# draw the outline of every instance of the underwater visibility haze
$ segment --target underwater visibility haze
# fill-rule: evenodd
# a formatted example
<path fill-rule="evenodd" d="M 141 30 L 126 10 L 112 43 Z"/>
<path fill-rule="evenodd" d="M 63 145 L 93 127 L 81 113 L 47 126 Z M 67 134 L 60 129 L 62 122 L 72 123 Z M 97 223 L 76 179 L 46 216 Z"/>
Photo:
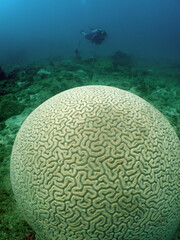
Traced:
<path fill-rule="evenodd" d="M 0 240 L 60 240 L 59 235 L 62 239 L 73 240 L 116 240 L 180 240 L 180 200 L 179 176 L 180 172 L 180 5 L 179 0 L 31 0 L 0 0 Z"/>
<path fill-rule="evenodd" d="M 71 0 L 64 1 L 36 0 L 29 1 L 19 0 L 0 0 L 0 30 L 1 34 L 0 43 L 0 59 L 2 63 L 16 63 L 16 61 L 23 62 L 30 61 L 46 57 L 58 56 L 67 57 L 72 57 L 75 48 L 80 44 L 79 48 L 82 52 L 83 56 L 100 55 L 111 55 L 119 49 L 135 56 L 139 57 L 162 60 L 179 60 L 180 52 L 180 30 L 179 26 L 180 18 L 180 2 L 177 0 L 149 0 L 145 1 L 141 0 L 132 1 L 128 0 L 114 0 L 110 1 L 96 0 L 79 0 L 75 1 Z M 102 27 L 108 32 L 108 38 L 103 45 L 97 48 L 82 40 L 80 33 L 81 30 L 89 31 L 89 28 Z"/>

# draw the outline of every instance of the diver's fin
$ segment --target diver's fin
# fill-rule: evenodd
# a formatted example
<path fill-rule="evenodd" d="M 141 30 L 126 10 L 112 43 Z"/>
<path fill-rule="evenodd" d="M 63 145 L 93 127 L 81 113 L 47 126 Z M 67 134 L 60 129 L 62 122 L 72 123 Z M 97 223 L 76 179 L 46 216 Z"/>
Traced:
<path fill-rule="evenodd" d="M 84 36 L 88 35 L 87 34 L 86 32 L 82 31 L 81 30 L 81 34 Z"/>

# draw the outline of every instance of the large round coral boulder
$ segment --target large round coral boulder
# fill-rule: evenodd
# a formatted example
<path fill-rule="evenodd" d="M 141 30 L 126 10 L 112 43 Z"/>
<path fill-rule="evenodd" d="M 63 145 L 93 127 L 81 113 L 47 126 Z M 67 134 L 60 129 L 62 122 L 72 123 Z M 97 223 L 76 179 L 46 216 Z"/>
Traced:
<path fill-rule="evenodd" d="M 170 240 L 176 230 L 179 220 L 179 178 L 180 142 L 172 127 L 161 113 L 148 103 L 134 94 L 113 87 L 101 86 L 84 86 L 65 91 L 49 99 L 32 112 L 22 125 L 17 135 L 13 148 L 11 160 L 11 180 L 14 194 L 20 209 L 28 223 L 33 227 L 39 237 L 44 240 L 135 240 Z"/>

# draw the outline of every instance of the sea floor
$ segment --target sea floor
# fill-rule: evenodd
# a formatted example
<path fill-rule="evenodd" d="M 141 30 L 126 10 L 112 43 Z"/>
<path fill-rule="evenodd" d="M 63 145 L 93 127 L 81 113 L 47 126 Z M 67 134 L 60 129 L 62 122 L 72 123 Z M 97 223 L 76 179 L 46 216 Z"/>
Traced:
<path fill-rule="evenodd" d="M 81 59 L 64 60 L 59 58 L 52 59 L 42 63 L 38 62 L 23 66 L 11 66 L 6 69 L 6 78 L 0 81 L 0 240 L 31 240 L 36 239 L 33 231 L 23 219 L 20 213 L 16 207 L 16 205 L 11 188 L 9 168 L 10 162 L 10 157 L 13 143 L 17 133 L 22 123 L 33 110 L 47 99 L 65 90 L 75 87 L 86 85 L 105 85 L 117 87 L 131 92 L 143 98 L 159 110 L 170 122 L 180 138 L 180 65 L 176 64 L 144 64 L 136 62 L 126 65 L 114 63 L 112 57 L 102 57 L 83 60 Z M 180 232 L 178 230 L 174 239 L 180 239 Z"/>

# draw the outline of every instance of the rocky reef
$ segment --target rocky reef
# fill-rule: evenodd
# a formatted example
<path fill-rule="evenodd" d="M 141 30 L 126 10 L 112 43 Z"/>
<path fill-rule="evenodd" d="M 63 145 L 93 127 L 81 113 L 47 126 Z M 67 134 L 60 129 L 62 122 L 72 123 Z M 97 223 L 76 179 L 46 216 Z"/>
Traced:
<path fill-rule="evenodd" d="M 113 56 L 107 57 L 99 57 L 88 59 L 76 58 L 67 60 L 59 59 L 52 59 L 42 63 L 37 62 L 24 66 L 10 66 L 4 70 L 0 69 L 0 162 L 0 239 L 32 240 L 37 239 L 33 231 L 23 219 L 19 213 L 14 200 L 9 179 L 9 164 L 12 147 L 15 137 L 22 123 L 33 110 L 47 99 L 65 90 L 79 86 L 90 85 L 103 85 L 112 86 L 123 89 L 136 94 L 152 104 L 168 119 L 179 137 L 180 137 L 180 68 L 169 65 L 163 66 L 155 64 L 146 64 L 134 61 L 129 55 L 118 51 Z M 179 239 L 180 235 L 178 231 L 174 239 Z"/>

